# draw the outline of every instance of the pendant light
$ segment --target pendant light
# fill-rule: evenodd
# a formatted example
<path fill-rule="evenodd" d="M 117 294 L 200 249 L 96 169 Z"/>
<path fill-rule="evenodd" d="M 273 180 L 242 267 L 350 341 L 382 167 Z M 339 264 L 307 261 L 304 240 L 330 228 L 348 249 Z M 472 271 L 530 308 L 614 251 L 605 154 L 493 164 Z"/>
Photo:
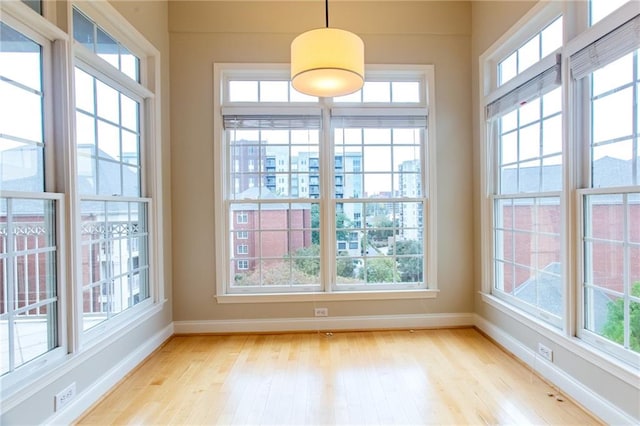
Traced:
<path fill-rule="evenodd" d="M 325 0 L 325 28 L 315 29 L 301 34 L 294 39 L 291 45 L 291 79 L 293 87 L 298 91 L 308 95 L 322 97 L 330 97 L 347 95 L 361 89 L 364 83 L 364 44 L 361 38 L 355 34 L 348 31 L 329 27 L 328 0 Z"/>

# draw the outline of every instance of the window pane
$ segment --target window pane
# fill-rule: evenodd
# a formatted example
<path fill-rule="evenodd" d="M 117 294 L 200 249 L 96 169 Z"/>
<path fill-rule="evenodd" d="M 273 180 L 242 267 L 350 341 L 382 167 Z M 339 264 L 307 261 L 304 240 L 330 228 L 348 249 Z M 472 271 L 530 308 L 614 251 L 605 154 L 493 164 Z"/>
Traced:
<path fill-rule="evenodd" d="M 632 153 L 632 141 L 628 140 L 620 142 L 596 146 L 593 150 L 592 177 L 592 187 L 604 187 L 633 185 Z"/>
<path fill-rule="evenodd" d="M 140 81 L 140 62 L 139 58 L 134 55 L 127 49 L 120 45 L 120 69 L 124 74 L 128 76 L 132 79 L 136 81 Z"/>
<path fill-rule="evenodd" d="M 529 199 L 496 200 L 495 204 L 496 220 L 494 234 L 496 271 L 494 288 L 513 295 L 524 303 L 545 311 L 555 316 L 561 316 L 563 312 L 563 285 L 561 277 L 561 248 L 560 227 L 561 223 L 560 206 L 560 197 L 541 197 Z"/>
<path fill-rule="evenodd" d="M 518 73 L 522 72 L 529 67 L 539 61 L 540 57 L 540 37 L 541 36 L 537 35 L 530 40 L 521 47 L 518 51 Z"/>
<path fill-rule="evenodd" d="M 592 75 L 592 83 L 593 87 L 592 92 L 592 96 L 596 97 L 633 81 L 633 54 L 631 53 L 595 71 Z"/>
<path fill-rule="evenodd" d="M 41 92 L 41 46 L 32 41 L 0 21 L 0 171 L 0 189 L 38 192 L 44 190 L 44 169 L 43 96 Z"/>
<path fill-rule="evenodd" d="M 85 16 L 76 9 L 74 7 L 73 12 L 73 19 L 74 39 L 84 45 L 93 52 L 95 48 L 95 39 L 94 26 L 92 21 L 91 21 Z"/>
<path fill-rule="evenodd" d="M 76 98 L 75 100 L 76 108 L 83 110 L 91 114 L 95 114 L 94 97 L 94 78 L 79 68 L 75 68 L 75 88 Z"/>
<path fill-rule="evenodd" d="M 106 120 L 108 120 L 114 123 L 119 123 L 119 98 L 117 90 L 96 79 L 97 114 L 98 116 Z"/>
<path fill-rule="evenodd" d="M 555 21 L 543 30 L 541 34 L 541 57 L 544 57 L 551 53 L 561 46 L 563 41 L 563 21 L 562 16 Z"/>
<path fill-rule="evenodd" d="M 148 270 L 148 249 L 147 212 L 146 203 L 127 202 L 82 201 L 81 206 L 81 221 L 83 300 L 83 329 L 86 330 L 141 302 L 149 297 Z"/>
<path fill-rule="evenodd" d="M 97 27 L 97 36 L 96 43 L 95 52 L 98 56 L 102 58 L 112 65 L 117 69 L 120 69 L 119 62 L 119 52 L 118 43 L 101 29 Z"/>
<path fill-rule="evenodd" d="M 503 84 L 511 79 L 516 76 L 518 72 L 517 67 L 517 52 L 516 51 L 499 64 L 498 68 L 499 80 L 499 85 Z"/>
<path fill-rule="evenodd" d="M 611 140 L 623 136 L 630 136 L 632 132 L 633 116 L 632 118 L 633 92 L 631 87 L 626 89 L 618 91 L 609 95 L 598 98 L 593 101 L 593 139 L 594 143 Z"/>
<path fill-rule="evenodd" d="M 288 102 L 288 95 L 289 81 L 260 81 L 260 102 Z"/>
<path fill-rule="evenodd" d="M 630 0 L 589 0 L 590 10 L 590 24 L 593 25 L 598 22 L 621 6 Z"/>
<path fill-rule="evenodd" d="M 258 81 L 229 81 L 229 101 L 234 102 L 256 102 L 259 100 L 258 95 Z"/>
<path fill-rule="evenodd" d="M 363 89 L 363 102 L 390 102 L 390 82 L 365 82 Z"/>
<path fill-rule="evenodd" d="M 21 84 L 36 91 L 42 91 L 41 58 L 41 46 L 4 23 L 0 21 L 0 75 L 8 79 Z"/>
<path fill-rule="evenodd" d="M 43 143 L 43 124 L 42 95 L 27 91 L 12 84 L 0 80 L 0 134 L 7 135 L 26 140 Z"/>
<path fill-rule="evenodd" d="M 420 102 L 420 82 L 391 82 L 392 94 L 392 102 L 399 103 L 415 103 Z"/>
<path fill-rule="evenodd" d="M 0 362 L 0 374 L 6 373 L 58 347 L 57 312 L 57 249 L 55 201 L 49 200 L 2 198 L 0 204 L 0 242 L 2 247 L 0 261 L 1 290 L 2 298 L 0 314 L 14 320 L 1 322 L 0 335 L 3 356 Z"/>

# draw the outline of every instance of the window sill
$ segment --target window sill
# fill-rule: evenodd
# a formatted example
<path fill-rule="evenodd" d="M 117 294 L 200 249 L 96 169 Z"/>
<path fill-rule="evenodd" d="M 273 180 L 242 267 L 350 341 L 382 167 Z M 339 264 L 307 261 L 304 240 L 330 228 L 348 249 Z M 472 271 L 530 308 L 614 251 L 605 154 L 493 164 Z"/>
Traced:
<path fill-rule="evenodd" d="M 320 293 L 316 292 L 310 293 L 293 293 L 271 294 L 227 294 L 215 296 L 218 303 L 270 303 L 293 302 L 343 301 L 372 300 L 422 299 L 436 298 L 439 292 L 437 289 L 423 289 L 419 290 L 373 291 Z"/>

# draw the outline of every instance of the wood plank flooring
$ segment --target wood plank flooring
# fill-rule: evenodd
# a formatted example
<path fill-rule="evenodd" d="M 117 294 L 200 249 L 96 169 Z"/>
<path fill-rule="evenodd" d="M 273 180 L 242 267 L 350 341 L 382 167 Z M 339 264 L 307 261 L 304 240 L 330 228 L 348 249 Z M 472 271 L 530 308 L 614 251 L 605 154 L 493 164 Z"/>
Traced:
<path fill-rule="evenodd" d="M 263 335 L 223 335 L 174 336 L 103 399 L 78 420 L 77 425 L 129 424 L 148 425 L 172 424 L 191 425 L 219 424 L 230 425 L 304 425 L 344 424 L 361 425 L 440 424 L 601 424 L 569 399 L 558 401 L 557 392 L 526 367 L 474 329 L 446 329 L 437 330 L 396 331 Z"/>

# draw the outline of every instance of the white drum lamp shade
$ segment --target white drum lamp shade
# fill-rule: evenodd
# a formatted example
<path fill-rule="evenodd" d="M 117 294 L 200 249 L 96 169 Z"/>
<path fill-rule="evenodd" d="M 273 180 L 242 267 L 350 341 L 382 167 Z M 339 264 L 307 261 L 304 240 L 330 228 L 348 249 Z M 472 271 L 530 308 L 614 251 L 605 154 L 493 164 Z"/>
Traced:
<path fill-rule="evenodd" d="M 305 32 L 295 38 L 291 45 L 291 79 L 293 87 L 299 92 L 313 96 L 324 97 L 330 97 L 347 95 L 361 89 L 364 83 L 364 44 L 361 38 L 350 32 L 339 29 L 326 27 Z"/>

